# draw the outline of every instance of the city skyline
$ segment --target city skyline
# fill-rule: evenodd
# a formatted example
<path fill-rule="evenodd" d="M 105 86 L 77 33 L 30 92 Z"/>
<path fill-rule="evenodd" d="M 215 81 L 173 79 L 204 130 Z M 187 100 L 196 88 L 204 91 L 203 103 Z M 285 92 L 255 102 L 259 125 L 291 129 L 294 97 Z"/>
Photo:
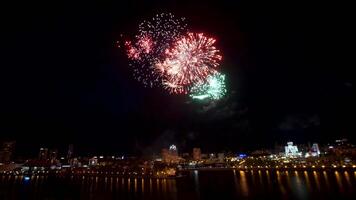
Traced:
<path fill-rule="evenodd" d="M 193 157 L 201 157 L 202 152 L 206 154 L 214 153 L 212 154 L 225 153 L 236 156 L 243 155 L 268 154 L 284 153 L 287 156 L 307 157 L 312 156 L 319 156 L 322 150 L 326 152 L 331 149 L 338 146 L 347 144 L 351 149 L 354 148 L 353 143 L 346 138 L 341 138 L 333 141 L 329 141 L 328 143 L 319 143 L 315 141 L 304 143 L 297 143 L 290 141 L 281 144 L 275 143 L 273 147 L 267 148 L 248 149 L 244 150 L 222 149 L 213 151 L 208 149 L 205 149 L 200 146 L 186 147 L 178 145 L 174 143 L 167 145 L 162 144 L 155 149 L 145 149 L 145 151 L 136 151 L 136 153 L 118 152 L 105 152 L 101 151 L 93 152 L 82 152 L 77 150 L 74 146 L 74 144 L 69 144 L 66 149 L 61 149 L 55 146 L 49 147 L 46 145 L 41 145 L 38 152 L 31 154 L 24 154 L 16 151 L 16 141 L 8 141 L 0 142 L 1 146 L 0 153 L 0 163 L 8 163 L 19 159 L 21 162 L 25 160 L 37 158 L 40 160 L 48 160 L 59 159 L 59 158 L 68 160 L 75 157 L 114 157 L 153 157 L 159 155 L 168 155 L 175 151 L 173 158 L 179 155 L 187 155 Z M 179 147 L 180 151 L 177 151 Z"/>

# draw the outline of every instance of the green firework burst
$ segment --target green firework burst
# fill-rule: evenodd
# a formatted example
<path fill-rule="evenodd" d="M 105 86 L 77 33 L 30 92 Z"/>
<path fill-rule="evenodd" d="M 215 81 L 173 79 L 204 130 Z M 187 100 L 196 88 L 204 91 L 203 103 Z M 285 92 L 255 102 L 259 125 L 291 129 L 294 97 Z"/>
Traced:
<path fill-rule="evenodd" d="M 191 89 L 190 97 L 193 99 L 203 100 L 206 99 L 217 100 L 221 98 L 225 95 L 227 91 L 225 85 L 225 75 L 217 72 L 208 77 L 206 82 L 202 83 L 198 83 L 194 85 Z"/>

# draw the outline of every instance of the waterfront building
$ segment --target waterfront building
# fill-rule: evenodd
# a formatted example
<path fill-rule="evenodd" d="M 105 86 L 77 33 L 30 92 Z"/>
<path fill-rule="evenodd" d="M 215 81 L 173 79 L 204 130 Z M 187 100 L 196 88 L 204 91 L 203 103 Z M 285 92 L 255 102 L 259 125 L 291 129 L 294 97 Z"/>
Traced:
<path fill-rule="evenodd" d="M 289 157 L 294 156 L 299 156 L 302 154 L 298 151 L 298 147 L 295 145 L 293 145 L 293 142 L 287 142 L 287 146 L 285 146 L 285 156 Z"/>

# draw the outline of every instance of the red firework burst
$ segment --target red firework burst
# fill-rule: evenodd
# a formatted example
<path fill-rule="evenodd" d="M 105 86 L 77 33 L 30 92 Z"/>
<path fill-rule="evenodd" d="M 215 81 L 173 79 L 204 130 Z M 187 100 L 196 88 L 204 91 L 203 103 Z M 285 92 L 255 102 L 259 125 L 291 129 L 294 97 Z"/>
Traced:
<path fill-rule="evenodd" d="M 188 33 L 187 36 L 183 37 L 176 42 L 171 49 L 167 49 L 165 53 L 166 57 L 164 61 L 156 63 L 156 70 L 164 76 L 163 84 L 167 90 L 173 93 L 187 93 L 187 89 L 194 83 L 205 81 L 207 76 L 213 74 L 216 68 L 218 67 L 222 57 L 214 45 L 216 39 L 207 37 L 202 33 L 197 34 L 195 33 Z"/>

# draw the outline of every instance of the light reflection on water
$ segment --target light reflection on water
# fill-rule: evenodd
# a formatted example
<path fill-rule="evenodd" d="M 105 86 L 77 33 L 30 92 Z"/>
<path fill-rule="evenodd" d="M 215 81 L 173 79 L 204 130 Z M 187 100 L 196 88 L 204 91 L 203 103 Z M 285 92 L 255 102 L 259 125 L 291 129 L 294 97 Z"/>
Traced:
<path fill-rule="evenodd" d="M 307 171 L 304 171 L 303 174 L 304 174 L 304 178 L 306 185 L 307 189 L 310 190 L 311 188 L 309 177 L 309 175 Z"/>
<path fill-rule="evenodd" d="M 323 171 L 323 173 L 325 184 L 328 190 L 330 187 L 328 176 L 328 173 L 325 171 Z"/>
<path fill-rule="evenodd" d="M 320 189 L 320 184 L 318 174 L 316 171 L 313 171 L 314 182 L 315 180 L 317 190 L 320 191 L 321 187 Z"/>
<path fill-rule="evenodd" d="M 335 176 L 337 184 L 339 188 L 340 192 L 343 192 L 344 189 L 342 183 L 341 177 L 338 171 L 333 172 L 335 173 Z"/>
<path fill-rule="evenodd" d="M 248 196 L 248 185 L 245 172 L 244 171 L 240 171 L 240 180 L 241 192 L 243 196 Z"/>
<path fill-rule="evenodd" d="M 219 194 L 225 199 L 238 199 L 242 198 L 255 199 L 265 198 L 290 199 L 331 199 L 335 197 L 338 199 L 355 199 L 355 194 L 356 172 L 352 171 L 303 171 L 293 170 L 289 171 L 279 170 L 258 170 L 254 171 L 250 170 L 212 171 L 199 171 L 195 170 L 190 172 L 185 177 L 176 179 L 139 178 L 111 177 L 96 176 L 88 177 L 84 176 L 63 178 L 35 175 L 31 176 L 29 181 L 24 181 L 24 176 L 20 175 L 16 176 L 4 175 L 0 175 L 0 199 L 32 199 L 55 199 L 58 195 L 66 199 L 158 199 L 181 199 L 185 200 L 196 199 L 208 199 L 214 195 Z"/>

